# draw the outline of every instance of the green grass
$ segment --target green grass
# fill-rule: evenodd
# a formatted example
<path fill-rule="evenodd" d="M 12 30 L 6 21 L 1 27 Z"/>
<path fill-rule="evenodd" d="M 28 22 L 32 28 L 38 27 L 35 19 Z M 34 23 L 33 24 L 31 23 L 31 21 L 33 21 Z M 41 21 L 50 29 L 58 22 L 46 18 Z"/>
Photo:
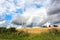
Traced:
<path fill-rule="evenodd" d="M 60 31 L 56 29 L 53 28 L 53 29 L 50 29 L 49 32 L 45 32 L 40 34 L 31 34 L 27 32 L 24 32 L 24 31 L 20 31 L 19 32 L 15 30 L 13 27 L 14 30 L 12 30 L 11 28 L 10 29 L 7 29 L 5 30 L 4 28 L 2 31 L 0 31 L 1 33 L 0 33 L 0 40 L 60 40 Z M 8 31 L 7 31 L 8 30 Z M 5 32 L 4 32 L 5 31 Z"/>

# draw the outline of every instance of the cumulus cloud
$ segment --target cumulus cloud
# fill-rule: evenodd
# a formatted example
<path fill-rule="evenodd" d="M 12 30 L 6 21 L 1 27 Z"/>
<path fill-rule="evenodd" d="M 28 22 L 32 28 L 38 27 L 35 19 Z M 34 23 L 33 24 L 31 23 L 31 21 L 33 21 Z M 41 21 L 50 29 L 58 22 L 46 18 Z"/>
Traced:
<path fill-rule="evenodd" d="M 16 8 L 18 8 L 18 9 L 21 8 L 25 10 L 23 13 L 23 14 L 20 14 L 20 15 L 19 14 L 13 17 L 13 18 L 11 22 L 14 24 L 17 24 L 17 25 L 22 25 L 22 24 L 26 26 L 42 26 L 45 23 L 47 22 L 47 14 L 46 14 L 46 10 L 45 7 L 42 6 L 45 4 L 46 1 L 45 1 L 44 0 L 42 1 L 42 0 L 22 0 L 22 1 L 20 0 L 20 2 L 18 0 L 16 5 L 19 5 Z M 22 2 L 21 4 L 20 2 Z M 20 6 L 20 5 L 22 5 Z M 21 7 L 22 6 L 22 7 Z"/>
<path fill-rule="evenodd" d="M 47 17 L 46 10 L 44 7 L 39 8 L 41 9 L 36 9 L 32 7 L 28 8 L 27 8 L 25 12 L 22 14 L 16 16 L 12 19 L 12 23 L 20 25 L 21 24 L 22 26 L 22 24 L 26 26 L 31 26 L 29 27 L 34 26 L 40 26 L 44 24 L 45 22 L 46 24 L 47 19 L 46 21 Z M 44 21 L 43 22 L 43 20 L 44 20 Z"/>
<path fill-rule="evenodd" d="M 24 25 L 26 21 L 25 17 L 21 16 L 23 15 L 18 14 L 14 16 L 13 17 L 12 22 L 13 24 L 22 25 L 22 22 Z"/>
<path fill-rule="evenodd" d="M 0 24 L 4 24 L 6 22 L 4 21 L 0 21 Z"/>

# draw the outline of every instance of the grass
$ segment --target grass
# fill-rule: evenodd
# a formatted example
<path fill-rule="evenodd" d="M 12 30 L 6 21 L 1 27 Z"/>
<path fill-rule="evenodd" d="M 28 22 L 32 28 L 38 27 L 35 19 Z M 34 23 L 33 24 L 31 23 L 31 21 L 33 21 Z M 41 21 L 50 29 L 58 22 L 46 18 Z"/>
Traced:
<path fill-rule="evenodd" d="M 0 40 L 60 40 L 60 30 L 58 30 L 55 28 L 49 29 L 48 32 L 43 32 L 39 34 L 31 34 L 26 31 L 20 30 L 22 31 L 17 31 L 13 28 L 7 29 L 3 28 L 5 29 L 0 29 Z M 2 31 L 1 32 L 1 30 L 2 30 Z M 7 30 L 8 30 L 8 31 L 7 32 Z M 4 33 L 4 31 L 5 31 L 5 32 Z"/>

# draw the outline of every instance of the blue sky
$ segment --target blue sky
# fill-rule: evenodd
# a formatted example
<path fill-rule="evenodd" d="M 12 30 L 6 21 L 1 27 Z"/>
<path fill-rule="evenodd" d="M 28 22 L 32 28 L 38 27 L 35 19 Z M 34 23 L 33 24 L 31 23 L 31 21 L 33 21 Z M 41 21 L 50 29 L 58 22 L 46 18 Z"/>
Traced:
<path fill-rule="evenodd" d="M 12 18 L 12 16 L 10 15 L 5 15 L 5 19 L 6 21 L 10 21 Z"/>

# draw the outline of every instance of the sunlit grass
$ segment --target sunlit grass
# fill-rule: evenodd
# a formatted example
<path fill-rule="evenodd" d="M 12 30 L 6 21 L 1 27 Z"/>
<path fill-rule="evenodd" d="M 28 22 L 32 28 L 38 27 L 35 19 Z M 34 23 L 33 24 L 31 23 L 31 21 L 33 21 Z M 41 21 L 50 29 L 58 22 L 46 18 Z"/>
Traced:
<path fill-rule="evenodd" d="M 5 29 L 0 29 L 3 31 L 0 31 L 1 32 L 0 35 L 0 40 L 60 40 L 60 30 L 58 30 L 55 28 L 49 29 L 48 32 L 43 32 L 39 34 L 33 34 L 29 33 L 26 31 L 20 30 L 22 31 L 17 31 L 13 28 L 7 29 L 3 28 Z M 8 30 L 8 31 L 7 32 L 7 30 Z M 4 31 L 5 31 L 5 32 L 4 33 Z"/>

